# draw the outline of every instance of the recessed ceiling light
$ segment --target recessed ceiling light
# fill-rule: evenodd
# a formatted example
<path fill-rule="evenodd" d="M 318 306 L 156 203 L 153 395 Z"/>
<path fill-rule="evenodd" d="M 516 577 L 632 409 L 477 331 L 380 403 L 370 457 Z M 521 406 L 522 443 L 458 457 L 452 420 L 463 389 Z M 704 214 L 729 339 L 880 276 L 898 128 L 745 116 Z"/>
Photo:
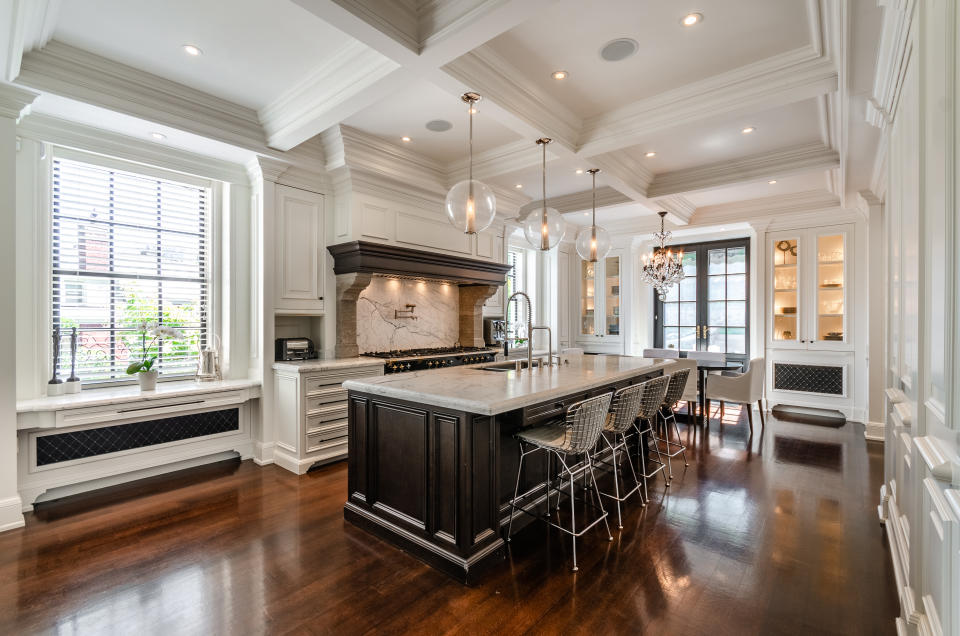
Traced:
<path fill-rule="evenodd" d="M 151 132 L 151 137 L 156 140 L 161 140 L 166 139 L 166 135 L 162 133 L 158 132 Z"/>
<path fill-rule="evenodd" d="M 521 184 L 517 184 L 516 183 L 515 188 L 520 189 L 524 186 Z"/>
<path fill-rule="evenodd" d="M 628 38 L 620 38 L 608 42 L 600 51 L 600 55 L 602 59 L 613 62 L 625 59 L 633 55 L 638 51 L 639 46 L 636 40 Z"/>
<path fill-rule="evenodd" d="M 756 128 L 752 126 L 748 126 L 744 128 L 740 131 L 744 134 L 749 134 L 755 131 L 757 129 Z"/>
<path fill-rule="evenodd" d="M 692 26 L 697 24 L 703 20 L 703 14 L 694 12 L 686 15 L 681 19 L 681 24 L 685 26 Z"/>
<path fill-rule="evenodd" d="M 562 80 L 567 79 L 569 75 L 567 71 L 561 70 L 557 70 L 552 73 L 551 77 L 556 80 Z"/>
<path fill-rule="evenodd" d="M 202 50 L 198 47 L 194 45 L 190 44 L 186 44 L 181 48 L 188 54 L 192 56 L 198 56 L 202 54 Z"/>
<path fill-rule="evenodd" d="M 770 180 L 769 179 L 768 184 L 772 185 L 777 183 L 777 181 L 775 180 Z"/>
<path fill-rule="evenodd" d="M 645 155 L 647 158 L 651 158 L 657 155 L 655 151 L 649 151 L 645 153 Z"/>
<path fill-rule="evenodd" d="M 425 127 L 429 130 L 435 132 L 444 132 L 450 130 L 452 127 L 452 123 L 446 120 L 436 119 L 438 120 L 432 120 L 426 123 Z"/>
<path fill-rule="evenodd" d="M 576 169 L 575 173 L 579 175 L 583 174 L 583 169 Z"/>
<path fill-rule="evenodd" d="M 404 136 L 400 138 L 403 142 L 407 143 L 411 141 L 411 138 L 408 136 Z"/>

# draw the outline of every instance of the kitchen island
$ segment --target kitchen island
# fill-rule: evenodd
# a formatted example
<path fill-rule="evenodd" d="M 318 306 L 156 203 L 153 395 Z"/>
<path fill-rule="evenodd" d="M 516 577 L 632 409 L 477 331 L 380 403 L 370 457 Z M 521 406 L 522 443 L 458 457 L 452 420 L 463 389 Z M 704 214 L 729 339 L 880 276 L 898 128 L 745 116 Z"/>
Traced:
<path fill-rule="evenodd" d="M 464 582 L 471 582 L 483 568 L 501 559 L 519 458 L 518 443 L 512 438 L 518 430 L 563 419 L 567 405 L 663 374 L 673 361 L 621 356 L 585 356 L 566 365 L 518 371 L 496 364 L 434 370 L 349 380 L 342 385 L 348 390 L 348 496 L 344 511 L 345 519 L 375 534 Z M 538 454 L 526 459 L 519 492 L 530 494 L 524 505 L 535 506 L 543 500 L 548 468 L 544 455 Z"/>

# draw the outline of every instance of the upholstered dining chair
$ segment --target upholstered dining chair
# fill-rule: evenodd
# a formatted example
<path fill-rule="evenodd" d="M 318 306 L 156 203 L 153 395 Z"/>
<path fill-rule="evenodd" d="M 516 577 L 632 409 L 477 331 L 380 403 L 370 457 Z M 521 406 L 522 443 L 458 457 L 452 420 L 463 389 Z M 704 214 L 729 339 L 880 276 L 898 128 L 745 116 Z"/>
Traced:
<path fill-rule="evenodd" d="M 696 414 L 696 406 L 698 398 L 697 379 L 697 364 L 695 359 L 687 358 L 680 358 L 672 362 L 672 366 L 665 369 L 665 373 L 673 373 L 677 370 L 686 368 L 690 370 L 683 391 L 679 400 L 681 402 L 687 402 L 688 417 L 693 418 Z"/>
<path fill-rule="evenodd" d="M 765 358 L 754 358 L 749 361 L 747 369 L 744 373 L 734 376 L 709 375 L 706 379 L 705 391 L 706 405 L 706 412 L 709 412 L 709 401 L 716 400 L 740 404 L 746 406 L 751 432 L 753 428 L 752 407 L 755 402 L 759 409 L 761 421 L 761 427 L 765 426 L 764 413 L 764 407 L 762 402 L 765 370 Z"/>

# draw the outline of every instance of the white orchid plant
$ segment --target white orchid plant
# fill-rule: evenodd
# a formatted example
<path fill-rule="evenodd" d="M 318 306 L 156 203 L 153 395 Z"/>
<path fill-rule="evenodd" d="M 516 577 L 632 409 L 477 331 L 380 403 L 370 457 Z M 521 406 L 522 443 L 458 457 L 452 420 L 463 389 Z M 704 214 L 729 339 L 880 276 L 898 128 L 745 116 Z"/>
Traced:
<path fill-rule="evenodd" d="M 158 355 L 151 355 L 151 351 L 158 340 L 171 341 L 183 340 L 185 337 L 182 331 L 175 328 L 159 324 L 155 321 L 143 321 L 137 324 L 137 330 L 140 334 L 142 351 L 140 359 L 130 364 L 126 370 L 126 374 L 133 375 L 137 373 L 152 371 Z M 147 337 L 152 338 L 148 344 Z"/>

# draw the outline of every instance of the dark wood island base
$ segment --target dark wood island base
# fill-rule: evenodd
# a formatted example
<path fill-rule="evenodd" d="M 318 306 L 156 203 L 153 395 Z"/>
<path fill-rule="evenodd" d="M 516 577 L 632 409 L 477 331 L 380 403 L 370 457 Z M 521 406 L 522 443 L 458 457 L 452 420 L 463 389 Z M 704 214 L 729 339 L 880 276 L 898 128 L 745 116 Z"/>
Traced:
<path fill-rule="evenodd" d="M 387 541 L 466 584 L 476 582 L 486 569 L 504 559 L 506 533 L 520 452 L 513 435 L 521 428 L 541 425 L 562 418 L 568 404 L 663 374 L 662 369 L 648 369 L 600 386 L 493 415 L 485 415 L 353 390 L 349 390 L 348 500 L 343 508 L 345 520 Z M 533 506 L 543 502 L 548 468 L 544 455 L 537 454 L 526 459 L 519 491 L 532 493 L 524 505 Z M 532 520 L 523 514 L 514 521 L 515 529 Z"/>

